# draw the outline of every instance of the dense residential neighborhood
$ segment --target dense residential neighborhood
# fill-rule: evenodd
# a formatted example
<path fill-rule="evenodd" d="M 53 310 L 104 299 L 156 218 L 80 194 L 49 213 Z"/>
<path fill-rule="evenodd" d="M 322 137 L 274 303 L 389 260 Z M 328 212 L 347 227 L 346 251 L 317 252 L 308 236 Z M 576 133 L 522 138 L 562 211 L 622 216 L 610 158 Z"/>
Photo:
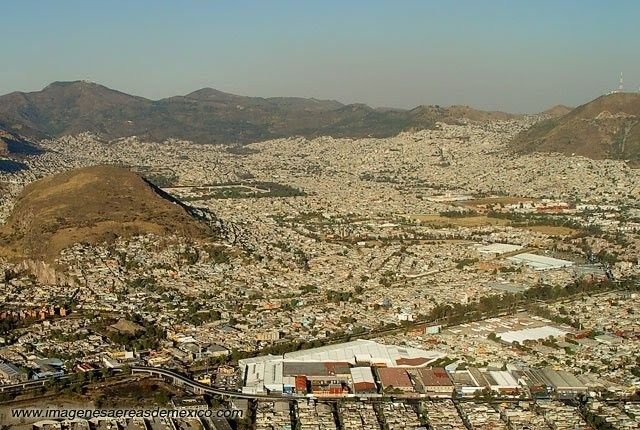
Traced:
<path fill-rule="evenodd" d="M 481 428 L 516 428 L 524 424 L 545 428 L 587 428 L 594 416 L 616 417 L 622 429 L 636 424 L 632 401 L 640 383 L 637 358 L 640 345 L 635 315 L 640 311 L 637 287 L 639 248 L 638 173 L 623 162 L 556 155 L 510 155 L 500 150 L 512 136 L 539 118 L 518 120 L 448 125 L 386 139 L 287 138 L 244 146 L 240 152 L 225 146 L 203 146 L 176 140 L 152 144 L 133 137 L 107 142 L 90 133 L 42 141 L 44 153 L 23 159 L 27 169 L 1 174 L 6 187 L 0 213 L 8 218 L 24 186 L 44 176 L 95 164 L 119 164 L 140 173 L 171 196 L 203 214 L 219 231 L 214 244 L 189 237 L 148 234 L 120 237 L 108 243 L 75 243 L 50 262 L 4 260 L 1 284 L 0 380 L 6 384 L 142 366 L 170 369 L 230 392 L 276 397 L 249 406 L 258 428 Z M 388 403 L 370 403 L 375 398 L 394 399 Z"/>

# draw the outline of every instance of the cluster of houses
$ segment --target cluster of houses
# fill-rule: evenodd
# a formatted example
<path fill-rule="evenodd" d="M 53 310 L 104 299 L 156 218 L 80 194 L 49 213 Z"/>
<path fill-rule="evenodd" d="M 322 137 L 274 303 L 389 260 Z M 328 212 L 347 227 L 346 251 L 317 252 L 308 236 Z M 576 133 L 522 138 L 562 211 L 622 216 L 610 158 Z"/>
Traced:
<path fill-rule="evenodd" d="M 68 316 L 69 310 L 62 306 L 43 306 L 38 308 L 15 310 L 4 310 L 0 312 L 0 320 L 14 320 L 35 319 L 44 320 L 48 318 L 52 318 L 58 316 L 63 317 Z"/>

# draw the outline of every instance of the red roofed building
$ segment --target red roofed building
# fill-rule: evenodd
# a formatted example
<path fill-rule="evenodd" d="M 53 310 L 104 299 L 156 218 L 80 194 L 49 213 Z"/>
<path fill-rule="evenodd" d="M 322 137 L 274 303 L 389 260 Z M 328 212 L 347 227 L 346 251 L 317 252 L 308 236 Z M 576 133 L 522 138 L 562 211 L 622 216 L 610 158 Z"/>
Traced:
<path fill-rule="evenodd" d="M 452 397 L 454 389 L 454 385 L 449 376 L 447 371 L 443 368 L 435 368 L 431 369 L 419 369 L 415 370 L 415 375 L 420 384 L 420 391 L 433 396 L 437 396 Z"/>
<path fill-rule="evenodd" d="M 380 383 L 384 391 L 396 389 L 407 392 L 414 390 L 413 385 L 409 376 L 406 370 L 401 368 L 377 368 L 377 372 Z"/>
<path fill-rule="evenodd" d="M 295 389 L 296 393 L 307 393 L 308 391 L 307 382 L 307 378 L 306 377 L 302 375 L 297 375 L 299 376 L 295 376 Z"/>
<path fill-rule="evenodd" d="M 377 388 L 373 374 L 370 367 L 356 367 L 351 369 L 352 388 L 355 393 L 377 393 Z"/>

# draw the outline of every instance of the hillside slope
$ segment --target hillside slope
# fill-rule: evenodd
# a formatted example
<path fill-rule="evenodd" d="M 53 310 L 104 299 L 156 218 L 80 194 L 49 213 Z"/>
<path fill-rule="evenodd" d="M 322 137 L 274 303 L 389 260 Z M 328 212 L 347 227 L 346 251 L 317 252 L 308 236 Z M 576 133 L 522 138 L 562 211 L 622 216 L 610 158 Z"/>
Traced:
<path fill-rule="evenodd" d="M 24 163 L 24 157 L 38 155 L 45 152 L 35 144 L 18 135 L 9 132 L 0 125 L 0 173 L 12 173 L 28 169 L 28 165 Z"/>
<path fill-rule="evenodd" d="M 44 151 L 35 144 L 21 137 L 2 128 L 0 128 L 0 157 L 13 157 L 18 158 L 24 156 L 42 154 Z"/>
<path fill-rule="evenodd" d="M 568 114 L 573 108 L 570 107 L 565 105 L 556 105 L 540 113 L 543 115 L 549 117 L 559 117 Z"/>
<path fill-rule="evenodd" d="M 117 237 L 146 233 L 167 234 L 176 234 L 186 237 L 200 238 L 208 235 L 207 226 L 196 221 L 180 206 L 161 197 L 151 185 L 137 175 L 125 169 L 109 166 L 95 166 L 70 171 L 45 178 L 28 185 L 18 200 L 7 222 L 0 230 L 0 254 L 10 257 L 26 257 L 42 259 L 50 259 L 66 247 L 78 242 L 96 243 L 113 240 Z"/>
<path fill-rule="evenodd" d="M 512 143 L 512 148 L 520 152 L 558 152 L 568 154 L 575 154 L 595 159 L 614 158 L 612 159 L 640 160 L 640 94 L 617 93 L 603 96 L 576 108 L 564 115 L 539 122 L 516 137 Z"/>

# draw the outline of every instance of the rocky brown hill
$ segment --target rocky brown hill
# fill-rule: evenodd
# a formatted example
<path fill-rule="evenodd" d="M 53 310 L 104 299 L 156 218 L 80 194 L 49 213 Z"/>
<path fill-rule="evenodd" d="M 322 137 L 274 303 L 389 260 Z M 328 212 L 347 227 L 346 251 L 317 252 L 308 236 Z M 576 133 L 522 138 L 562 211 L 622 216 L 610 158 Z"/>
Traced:
<path fill-rule="evenodd" d="M 20 157 L 28 155 L 38 155 L 45 152 L 35 144 L 14 133 L 12 133 L 0 128 L 0 157 Z"/>
<path fill-rule="evenodd" d="M 111 166 L 95 166 L 73 170 L 44 178 L 27 186 L 18 200 L 6 224 L 0 228 L 0 253 L 8 257 L 25 257 L 49 260 L 66 247 L 78 242 L 97 243 L 113 240 L 118 237 L 152 232 L 159 235 L 174 234 L 191 238 L 204 238 L 209 236 L 209 228 L 192 218 L 183 207 L 162 197 L 155 188 L 139 176 L 125 169 Z"/>
<path fill-rule="evenodd" d="M 28 169 L 28 165 L 23 162 L 23 158 L 27 156 L 38 155 L 44 152 L 38 145 L 25 139 L 17 134 L 11 133 L 0 127 L 0 173 L 15 172 Z M 2 187 L 0 184 L 0 192 L 2 192 Z"/>
<path fill-rule="evenodd" d="M 547 117 L 551 117 L 553 118 L 562 116 L 567 114 L 574 108 L 564 105 L 557 105 L 548 109 L 541 113 L 543 115 Z"/>
<path fill-rule="evenodd" d="M 567 114 L 541 121 L 516 137 L 512 143 L 513 149 L 520 152 L 556 152 L 579 155 L 595 159 L 613 158 L 637 161 L 640 160 L 640 94 L 626 93 L 616 93 L 603 96 L 572 110 Z"/>

